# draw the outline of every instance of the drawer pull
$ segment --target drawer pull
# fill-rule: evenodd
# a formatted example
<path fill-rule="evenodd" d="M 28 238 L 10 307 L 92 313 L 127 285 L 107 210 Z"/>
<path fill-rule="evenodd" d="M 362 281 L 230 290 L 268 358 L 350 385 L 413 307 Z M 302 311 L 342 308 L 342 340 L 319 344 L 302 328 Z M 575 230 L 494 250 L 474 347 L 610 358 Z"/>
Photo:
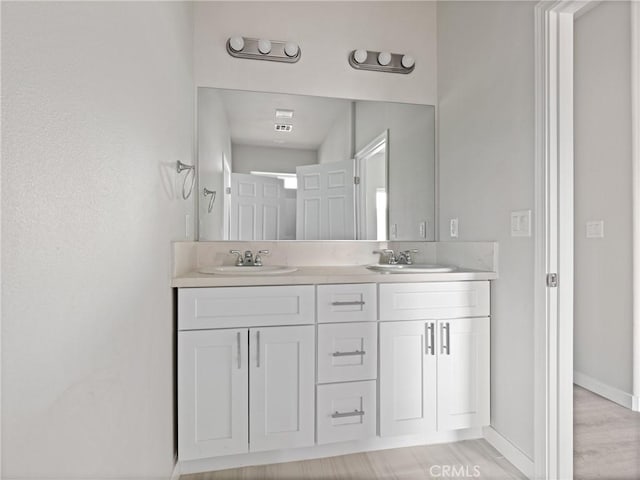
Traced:
<path fill-rule="evenodd" d="M 331 303 L 332 306 L 360 306 L 365 304 L 365 301 L 336 301 Z"/>
<path fill-rule="evenodd" d="M 356 410 L 352 412 L 339 412 L 337 411 L 330 416 L 333 418 L 341 418 L 357 416 L 364 416 L 365 412 L 362 410 Z"/>
<path fill-rule="evenodd" d="M 332 355 L 334 357 L 355 356 L 361 355 L 365 355 L 367 351 L 361 350 L 355 350 L 357 351 L 343 352 L 333 352 Z"/>

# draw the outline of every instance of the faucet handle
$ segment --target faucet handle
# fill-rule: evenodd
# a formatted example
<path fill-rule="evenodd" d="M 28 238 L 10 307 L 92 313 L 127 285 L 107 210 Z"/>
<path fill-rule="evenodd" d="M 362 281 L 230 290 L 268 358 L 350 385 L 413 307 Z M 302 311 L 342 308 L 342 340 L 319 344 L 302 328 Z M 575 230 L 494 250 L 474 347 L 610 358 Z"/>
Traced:
<path fill-rule="evenodd" d="M 269 255 L 271 251 L 267 250 L 259 250 L 256 255 L 254 259 L 254 265 L 257 266 L 262 266 L 262 255 Z"/>
<path fill-rule="evenodd" d="M 420 252 L 416 249 L 409 249 L 400 252 L 399 255 L 398 259 L 399 263 L 407 263 L 405 264 L 410 265 L 414 262 L 413 261 L 411 254 Z"/>
<path fill-rule="evenodd" d="M 387 262 L 388 264 L 392 265 L 397 264 L 397 259 L 394 250 L 390 249 L 380 249 L 382 250 L 373 251 L 373 253 L 375 253 L 383 255 L 388 255 Z"/>
<path fill-rule="evenodd" d="M 229 252 L 230 254 L 234 254 L 237 256 L 236 259 L 236 266 L 240 266 L 244 265 L 242 256 L 242 252 L 238 250 L 230 250 Z"/>

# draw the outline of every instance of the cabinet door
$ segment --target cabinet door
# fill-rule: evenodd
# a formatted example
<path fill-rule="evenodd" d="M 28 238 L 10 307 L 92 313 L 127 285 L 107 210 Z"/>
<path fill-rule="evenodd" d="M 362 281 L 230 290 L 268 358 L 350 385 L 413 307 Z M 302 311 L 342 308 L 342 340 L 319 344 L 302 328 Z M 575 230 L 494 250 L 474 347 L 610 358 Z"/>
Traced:
<path fill-rule="evenodd" d="M 250 451 L 260 451 L 313 445 L 314 441 L 315 326 L 287 326 L 250 329 Z"/>
<path fill-rule="evenodd" d="M 188 460 L 248 452 L 248 330 L 222 330 L 179 332 L 178 337 L 178 451 L 180 460 Z"/>
<path fill-rule="evenodd" d="M 442 320 L 438 322 L 438 430 L 443 431 L 488 425 L 490 420 L 490 327 L 489 317 L 464 319 Z"/>
<path fill-rule="evenodd" d="M 435 322 L 425 321 L 407 321 L 403 322 L 380 322 L 380 345 L 379 351 L 380 365 L 380 436 L 386 436 L 436 432 L 436 376 L 437 364 L 435 346 Z"/>

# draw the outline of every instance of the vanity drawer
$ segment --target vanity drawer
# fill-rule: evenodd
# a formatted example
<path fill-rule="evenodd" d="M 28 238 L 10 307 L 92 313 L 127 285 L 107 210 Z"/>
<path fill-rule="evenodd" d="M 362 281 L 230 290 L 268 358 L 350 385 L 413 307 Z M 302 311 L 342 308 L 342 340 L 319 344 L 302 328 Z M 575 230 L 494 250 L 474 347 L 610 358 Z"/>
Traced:
<path fill-rule="evenodd" d="M 317 444 L 323 444 L 376 437 L 376 381 L 371 381 L 337 384 L 317 386 Z"/>
<path fill-rule="evenodd" d="M 326 383 L 346 381 L 376 379 L 377 375 L 377 323 L 367 322 L 360 323 L 324 324 L 318 325 L 318 342 L 317 355 L 318 383 Z"/>
<path fill-rule="evenodd" d="M 488 281 L 469 281 L 465 282 L 441 282 L 384 284 L 379 285 L 380 303 L 380 320 L 410 320 L 473 317 L 485 317 L 490 315 L 490 293 Z"/>
<path fill-rule="evenodd" d="M 322 323 L 329 322 L 351 322 L 376 321 L 376 284 L 338 284 L 336 285 L 319 285 L 317 289 L 318 311 L 318 322 Z"/>
<path fill-rule="evenodd" d="M 233 328 L 255 326 L 314 324 L 314 286 L 268 286 L 266 287 L 227 287 L 205 288 L 181 288 L 178 292 L 178 330 L 191 330 L 221 328 Z"/>

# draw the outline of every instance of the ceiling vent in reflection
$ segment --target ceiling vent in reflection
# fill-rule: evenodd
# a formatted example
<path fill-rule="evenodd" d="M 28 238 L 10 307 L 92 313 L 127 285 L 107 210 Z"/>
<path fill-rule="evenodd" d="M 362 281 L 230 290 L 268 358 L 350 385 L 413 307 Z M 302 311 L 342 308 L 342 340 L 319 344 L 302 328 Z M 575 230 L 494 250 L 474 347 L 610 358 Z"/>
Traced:
<path fill-rule="evenodd" d="M 280 124 L 276 123 L 274 127 L 275 127 L 275 131 L 282 132 L 291 132 L 293 128 L 293 125 L 289 124 Z"/>

